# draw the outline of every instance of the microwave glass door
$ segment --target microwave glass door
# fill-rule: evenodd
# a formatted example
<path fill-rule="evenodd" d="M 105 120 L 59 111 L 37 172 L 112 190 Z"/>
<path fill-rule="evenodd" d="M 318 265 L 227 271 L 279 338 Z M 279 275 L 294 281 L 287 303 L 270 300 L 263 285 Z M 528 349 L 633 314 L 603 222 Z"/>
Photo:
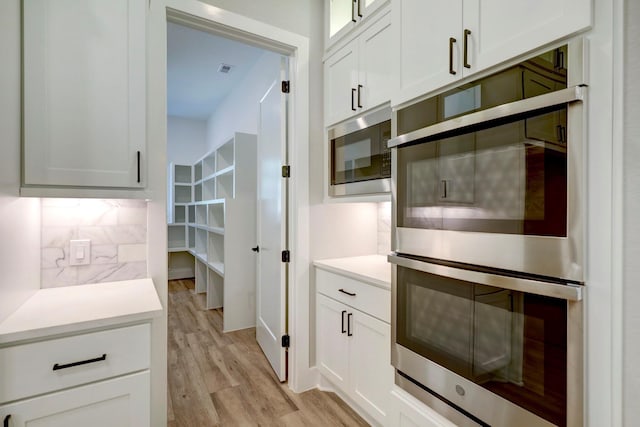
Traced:
<path fill-rule="evenodd" d="M 398 147 L 397 198 L 397 227 L 559 237 L 567 237 L 567 140 L 566 136 L 567 108 L 565 104 L 554 109 L 535 112 L 507 123 L 488 123 L 452 136 L 418 141 L 415 145 Z"/>
<path fill-rule="evenodd" d="M 389 151 L 385 146 L 390 137 L 390 120 L 377 125 L 338 137 L 331 140 L 331 173 L 331 185 L 350 183 L 390 177 L 390 156 Z"/>
<path fill-rule="evenodd" d="M 462 376 L 488 390 L 559 426 L 566 426 L 567 378 L 567 301 L 554 298 L 493 287 L 436 275 L 398 266 L 397 271 L 397 308 L 396 343 Z"/>

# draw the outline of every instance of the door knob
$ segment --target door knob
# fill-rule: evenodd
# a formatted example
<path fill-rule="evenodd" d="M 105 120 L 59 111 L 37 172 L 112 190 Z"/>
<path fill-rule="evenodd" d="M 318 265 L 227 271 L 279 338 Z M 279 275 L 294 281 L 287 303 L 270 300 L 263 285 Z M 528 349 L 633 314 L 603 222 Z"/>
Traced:
<path fill-rule="evenodd" d="M 255 252 L 260 252 L 260 250 L 259 246 L 257 246 L 250 249 Z"/>

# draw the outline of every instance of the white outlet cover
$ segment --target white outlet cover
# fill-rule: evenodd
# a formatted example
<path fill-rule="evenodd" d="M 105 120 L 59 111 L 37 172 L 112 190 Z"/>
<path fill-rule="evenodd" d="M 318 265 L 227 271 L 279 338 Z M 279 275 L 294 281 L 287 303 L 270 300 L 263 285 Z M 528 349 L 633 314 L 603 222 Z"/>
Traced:
<path fill-rule="evenodd" d="M 80 240 L 70 240 L 70 256 L 69 262 L 71 266 L 78 265 L 86 265 L 90 264 L 91 258 L 91 244 L 89 239 L 84 239 Z"/>

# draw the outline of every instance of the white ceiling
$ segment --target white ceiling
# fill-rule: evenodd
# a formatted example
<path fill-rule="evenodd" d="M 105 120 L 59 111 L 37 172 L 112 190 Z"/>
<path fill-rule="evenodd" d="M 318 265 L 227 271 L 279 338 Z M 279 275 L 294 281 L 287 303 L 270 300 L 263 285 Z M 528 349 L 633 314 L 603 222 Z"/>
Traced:
<path fill-rule="evenodd" d="M 167 106 L 169 115 L 195 119 L 207 119 L 231 90 L 238 85 L 246 74 L 255 64 L 264 51 L 259 48 L 172 23 L 168 23 L 167 68 Z M 222 63 L 234 66 L 228 74 L 219 73 L 218 68 Z"/>

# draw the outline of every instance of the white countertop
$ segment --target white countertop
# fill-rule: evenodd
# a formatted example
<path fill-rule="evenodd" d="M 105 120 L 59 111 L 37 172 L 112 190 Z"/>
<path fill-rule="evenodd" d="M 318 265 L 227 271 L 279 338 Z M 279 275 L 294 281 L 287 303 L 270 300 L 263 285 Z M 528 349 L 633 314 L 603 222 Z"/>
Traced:
<path fill-rule="evenodd" d="M 339 274 L 383 288 L 390 289 L 391 283 L 391 266 L 387 261 L 386 255 L 368 255 L 364 256 L 318 260 L 312 262 L 316 267 Z"/>
<path fill-rule="evenodd" d="M 54 288 L 42 289 L 37 292 L 13 313 L 0 324 L 0 345 L 18 341 L 37 339 L 52 335 L 80 332 L 84 330 L 150 319 L 161 314 L 162 307 L 152 280 L 148 278 L 144 279 Z"/>

